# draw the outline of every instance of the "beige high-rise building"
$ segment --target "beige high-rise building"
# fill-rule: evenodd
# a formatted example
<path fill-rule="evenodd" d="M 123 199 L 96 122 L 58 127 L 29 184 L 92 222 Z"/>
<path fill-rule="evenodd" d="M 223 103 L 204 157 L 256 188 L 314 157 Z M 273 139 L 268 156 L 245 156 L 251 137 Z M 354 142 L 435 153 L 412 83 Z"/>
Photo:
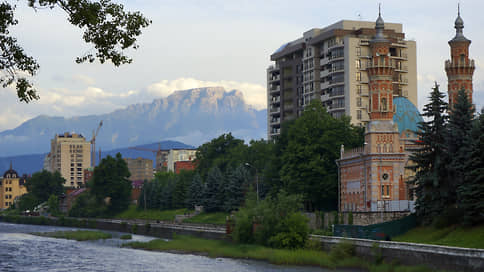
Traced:
<path fill-rule="evenodd" d="M 134 159 L 132 158 L 124 158 L 127 164 L 129 171 L 131 175 L 128 180 L 135 181 L 145 181 L 145 180 L 149 181 L 153 180 L 154 176 L 153 166 L 153 162 L 151 159 L 139 158 Z"/>
<path fill-rule="evenodd" d="M 321 100 L 333 117 L 350 116 L 352 124 L 363 126 L 368 123 L 369 93 L 368 85 L 369 81 L 367 67 L 371 57 L 370 41 L 375 34 L 375 22 L 343 20 L 323 28 L 315 28 L 303 33 L 303 37 L 285 44 L 271 55 L 271 60 L 276 62 L 267 69 L 268 129 L 268 140 L 280 134 L 281 125 L 283 121 L 299 117 L 311 100 L 316 99 Z M 390 42 L 389 53 L 390 65 L 394 68 L 391 75 L 393 96 L 406 97 L 417 107 L 417 90 L 416 45 L 415 41 L 405 39 L 401 24 L 395 23 L 386 23 L 384 33 Z"/>
<path fill-rule="evenodd" d="M 47 162 L 44 163 L 44 168 L 53 171 L 59 171 L 61 175 L 66 181 L 64 186 L 77 188 L 83 186 L 85 183 L 83 170 L 90 167 L 91 161 L 91 145 L 82 135 L 74 133 L 67 133 L 58 135 L 56 134 L 54 139 L 51 140 L 51 149 L 50 153 L 46 158 Z M 50 167 L 46 166 L 45 164 L 49 163 L 48 160 L 50 160 Z"/>

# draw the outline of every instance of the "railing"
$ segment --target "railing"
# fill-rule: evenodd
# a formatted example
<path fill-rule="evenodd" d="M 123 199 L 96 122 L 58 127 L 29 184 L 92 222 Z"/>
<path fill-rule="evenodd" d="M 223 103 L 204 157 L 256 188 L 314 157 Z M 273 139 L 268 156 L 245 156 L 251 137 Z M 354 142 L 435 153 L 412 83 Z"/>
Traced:
<path fill-rule="evenodd" d="M 365 150 L 364 147 L 357 147 L 344 152 L 342 155 L 341 159 L 352 158 L 357 157 L 362 155 Z"/>
<path fill-rule="evenodd" d="M 464 62 L 459 61 L 457 62 L 453 62 L 449 60 L 445 61 L 445 68 L 475 68 L 475 61 L 473 60 L 469 60 L 469 62 L 464 61 Z"/>

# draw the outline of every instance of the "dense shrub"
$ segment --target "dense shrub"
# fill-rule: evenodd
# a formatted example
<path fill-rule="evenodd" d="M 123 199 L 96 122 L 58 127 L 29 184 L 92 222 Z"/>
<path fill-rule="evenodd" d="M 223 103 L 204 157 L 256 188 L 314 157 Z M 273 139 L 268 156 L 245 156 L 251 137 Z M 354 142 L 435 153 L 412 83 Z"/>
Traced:
<path fill-rule="evenodd" d="M 288 195 L 285 191 L 280 191 L 276 197 L 269 197 L 257 203 L 254 194 L 250 194 L 245 206 L 236 214 L 235 226 L 233 236 L 234 240 L 240 242 L 249 243 L 253 242 L 264 245 L 279 248 L 290 248 L 292 249 L 304 247 L 308 237 L 309 231 L 306 217 L 302 215 L 299 211 L 302 205 L 300 196 L 294 195 Z"/>

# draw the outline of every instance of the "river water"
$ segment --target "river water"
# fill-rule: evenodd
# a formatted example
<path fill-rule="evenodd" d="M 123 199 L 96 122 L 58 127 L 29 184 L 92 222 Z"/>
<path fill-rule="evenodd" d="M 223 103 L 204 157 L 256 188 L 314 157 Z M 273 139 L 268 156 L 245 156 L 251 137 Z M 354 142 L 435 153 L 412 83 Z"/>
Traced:
<path fill-rule="evenodd" d="M 334 271 L 312 267 L 293 267 L 272 265 L 264 262 L 223 258 L 210 258 L 202 256 L 145 251 L 119 247 L 125 241 L 118 239 L 121 233 L 113 232 L 113 239 L 80 242 L 76 241 L 35 236 L 28 233 L 35 232 L 44 232 L 60 230 L 74 230 L 75 228 L 13 224 L 0 222 L 0 271 L 84 271 L 189 271 L 205 271 L 209 272 L 216 271 L 261 271 L 265 272 L 276 271 L 294 272 L 299 271 Z M 148 241 L 155 238 L 137 235 L 133 235 L 132 241 Z"/>

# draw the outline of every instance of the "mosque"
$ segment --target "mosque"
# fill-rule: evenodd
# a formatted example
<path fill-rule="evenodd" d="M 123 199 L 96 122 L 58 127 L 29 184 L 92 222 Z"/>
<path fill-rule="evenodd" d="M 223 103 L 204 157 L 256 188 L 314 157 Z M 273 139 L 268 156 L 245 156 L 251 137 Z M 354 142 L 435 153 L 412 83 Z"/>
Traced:
<path fill-rule="evenodd" d="M 376 34 L 370 42 L 371 51 L 370 64 L 367 68 L 369 79 L 370 102 L 369 106 L 370 120 L 366 128 L 364 146 L 349 150 L 341 148 L 340 158 L 337 162 L 339 169 L 339 211 L 345 212 L 377 212 L 390 211 L 395 212 L 414 211 L 414 197 L 407 182 L 414 173 L 405 167 L 412 165 L 409 155 L 419 147 L 414 143 L 417 138 L 418 123 L 423 120 L 416 106 L 404 97 L 394 96 L 391 85 L 394 68 L 391 64 L 389 50 L 392 40 L 384 36 L 384 22 L 380 13 L 375 26 Z M 459 11 L 455 23 L 456 35 L 449 43 L 451 51 L 451 59 L 445 62 L 445 68 L 448 78 L 448 85 L 449 107 L 452 109 L 458 90 L 464 89 L 472 104 L 472 76 L 475 68 L 474 61 L 469 59 L 469 46 L 471 41 L 464 37 L 463 32 L 464 24 Z"/>

